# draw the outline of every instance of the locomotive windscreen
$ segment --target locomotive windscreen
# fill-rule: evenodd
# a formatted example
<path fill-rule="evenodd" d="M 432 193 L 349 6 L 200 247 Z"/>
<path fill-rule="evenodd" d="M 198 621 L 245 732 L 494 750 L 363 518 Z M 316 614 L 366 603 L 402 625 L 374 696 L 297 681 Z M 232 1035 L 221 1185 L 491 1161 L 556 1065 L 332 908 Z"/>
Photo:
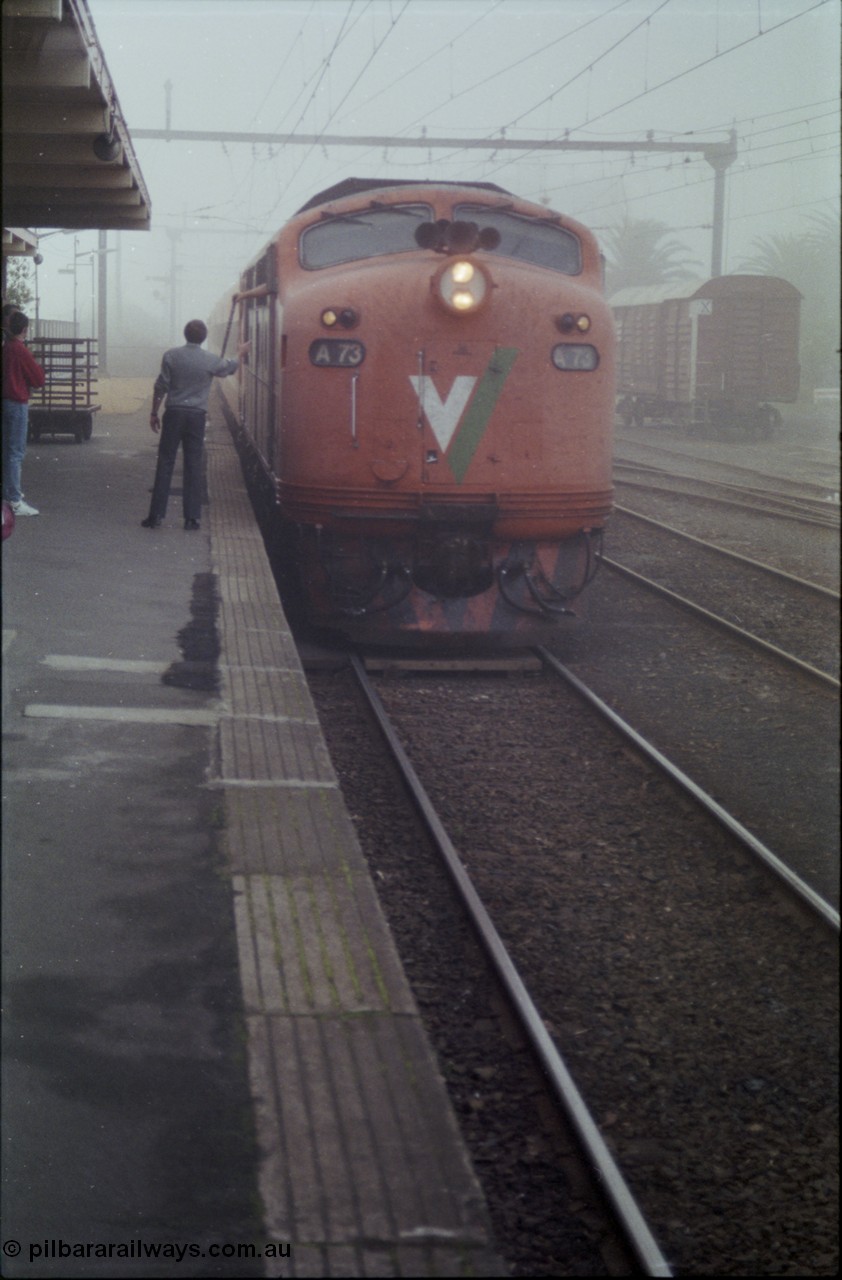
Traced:
<path fill-rule="evenodd" d="M 366 210 L 329 218 L 305 230 L 301 237 L 300 256 L 302 266 L 309 269 L 317 269 L 371 257 L 417 250 L 415 231 L 420 224 L 433 221 L 433 209 L 424 203 Z"/>
<path fill-rule="evenodd" d="M 454 210 L 454 219 L 475 221 L 481 229 L 492 227 L 500 233 L 501 241 L 494 253 L 571 275 L 579 274 L 582 269 L 581 247 L 578 238 L 571 232 L 553 223 L 479 205 L 457 205 Z"/>

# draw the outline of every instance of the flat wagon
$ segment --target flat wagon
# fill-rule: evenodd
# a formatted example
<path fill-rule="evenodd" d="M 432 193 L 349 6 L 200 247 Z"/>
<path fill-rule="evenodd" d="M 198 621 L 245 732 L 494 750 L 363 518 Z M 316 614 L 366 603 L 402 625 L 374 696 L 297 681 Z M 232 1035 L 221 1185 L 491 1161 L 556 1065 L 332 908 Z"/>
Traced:
<path fill-rule="evenodd" d="M 781 278 L 755 275 L 727 275 L 707 281 L 620 290 L 609 299 L 617 327 L 617 376 L 618 412 L 624 423 L 642 425 L 647 418 L 675 423 L 696 431 L 729 431 L 757 437 L 768 437 L 781 420 L 778 403 L 793 403 L 798 397 L 800 373 L 798 349 L 801 294 Z"/>

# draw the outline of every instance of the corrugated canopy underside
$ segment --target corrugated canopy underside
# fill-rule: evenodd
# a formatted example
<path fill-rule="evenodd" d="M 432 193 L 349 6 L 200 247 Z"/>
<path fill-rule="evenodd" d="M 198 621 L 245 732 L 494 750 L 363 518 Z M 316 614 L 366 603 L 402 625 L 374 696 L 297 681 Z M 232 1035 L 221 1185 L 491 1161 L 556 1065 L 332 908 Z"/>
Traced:
<path fill-rule="evenodd" d="M 3 226 L 74 229 L 148 230 L 152 206 L 85 0 L 2 0 L 3 152 Z M 93 145 L 99 138 L 98 149 L 113 158 L 99 159 Z M 113 138 L 111 151 L 103 144 Z"/>

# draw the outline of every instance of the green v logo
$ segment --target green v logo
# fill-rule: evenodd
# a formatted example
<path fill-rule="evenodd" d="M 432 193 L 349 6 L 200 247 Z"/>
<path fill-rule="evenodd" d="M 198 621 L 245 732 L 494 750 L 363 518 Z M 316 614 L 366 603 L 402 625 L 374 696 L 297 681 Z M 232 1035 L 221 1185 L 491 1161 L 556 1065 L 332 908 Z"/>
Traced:
<path fill-rule="evenodd" d="M 457 376 L 446 400 L 442 401 L 429 375 L 409 376 L 426 418 L 441 447 L 447 450 L 447 461 L 458 483 L 462 482 L 483 436 L 507 378 L 519 354 L 516 348 L 496 348 L 483 375 L 475 389 L 476 379 L 463 375 Z"/>

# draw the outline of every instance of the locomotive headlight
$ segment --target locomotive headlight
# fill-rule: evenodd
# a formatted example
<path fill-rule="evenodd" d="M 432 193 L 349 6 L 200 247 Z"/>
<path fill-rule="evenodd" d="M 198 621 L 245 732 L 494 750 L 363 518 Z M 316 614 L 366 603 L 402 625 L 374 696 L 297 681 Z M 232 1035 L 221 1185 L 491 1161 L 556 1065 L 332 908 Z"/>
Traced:
<path fill-rule="evenodd" d="M 490 291 L 490 280 L 483 268 L 465 259 L 458 259 L 446 264 L 434 281 L 435 291 L 448 310 L 463 314 L 477 310 L 486 300 Z"/>
<path fill-rule="evenodd" d="M 327 309 L 322 312 L 321 319 L 322 323 L 327 327 L 334 327 L 338 322 L 338 314 L 332 309 Z"/>

